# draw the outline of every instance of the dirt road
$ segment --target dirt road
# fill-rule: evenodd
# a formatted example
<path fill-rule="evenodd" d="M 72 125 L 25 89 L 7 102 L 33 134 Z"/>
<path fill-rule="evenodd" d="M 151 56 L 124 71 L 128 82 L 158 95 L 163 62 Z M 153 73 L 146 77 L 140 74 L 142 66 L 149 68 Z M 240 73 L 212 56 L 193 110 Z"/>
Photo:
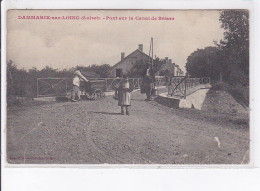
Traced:
<path fill-rule="evenodd" d="M 172 109 L 154 102 L 144 102 L 145 97 L 139 92 L 134 92 L 133 97 L 130 116 L 123 116 L 119 114 L 120 109 L 117 105 L 117 101 L 110 96 L 98 101 L 84 101 L 73 103 L 70 102 L 49 104 L 8 111 L 7 146 L 8 161 L 11 163 L 19 163 L 42 164 L 48 163 L 67 164 L 101 164 L 105 163 L 114 164 L 234 164 L 247 163 L 249 160 L 248 154 L 249 146 L 249 133 L 248 128 L 241 128 L 241 126 L 224 122 L 213 123 L 214 121 L 198 117 L 198 113 L 192 117 L 192 112 L 188 110 L 188 116 L 186 110 Z"/>

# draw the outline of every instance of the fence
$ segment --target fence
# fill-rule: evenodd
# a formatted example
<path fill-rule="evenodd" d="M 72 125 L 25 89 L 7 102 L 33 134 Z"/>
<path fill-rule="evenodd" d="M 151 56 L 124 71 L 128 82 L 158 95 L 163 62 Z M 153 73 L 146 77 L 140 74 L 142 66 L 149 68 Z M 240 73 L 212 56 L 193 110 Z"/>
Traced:
<path fill-rule="evenodd" d="M 37 97 L 47 97 L 64 96 L 69 92 L 71 91 L 72 87 L 72 78 L 37 78 Z M 121 82 L 122 78 L 93 78 L 88 80 L 91 80 L 89 81 L 98 80 L 103 80 L 105 83 L 105 91 L 114 91 L 116 86 Z M 130 87 L 134 89 L 136 89 L 140 88 L 142 82 L 142 78 L 129 78 Z M 156 86 L 160 86 L 165 85 L 165 78 L 162 76 L 157 76 L 155 82 Z"/>
<path fill-rule="evenodd" d="M 210 84 L 210 79 L 209 77 L 199 78 L 190 78 L 186 76 L 180 76 L 176 77 L 171 77 L 168 83 L 168 95 L 174 96 L 173 95 L 177 96 L 182 97 L 186 100 L 186 96 L 192 93 L 198 89 L 201 88 L 201 85 L 205 85 Z"/>

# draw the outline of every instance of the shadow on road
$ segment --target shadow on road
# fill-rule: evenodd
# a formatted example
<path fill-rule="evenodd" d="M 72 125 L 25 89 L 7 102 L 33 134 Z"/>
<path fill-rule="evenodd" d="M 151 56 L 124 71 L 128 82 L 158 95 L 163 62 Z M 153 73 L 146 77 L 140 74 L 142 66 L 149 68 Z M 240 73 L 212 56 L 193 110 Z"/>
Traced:
<path fill-rule="evenodd" d="M 121 115 L 121 113 L 117 113 L 107 112 L 94 112 L 92 113 L 100 114 L 113 115 Z"/>

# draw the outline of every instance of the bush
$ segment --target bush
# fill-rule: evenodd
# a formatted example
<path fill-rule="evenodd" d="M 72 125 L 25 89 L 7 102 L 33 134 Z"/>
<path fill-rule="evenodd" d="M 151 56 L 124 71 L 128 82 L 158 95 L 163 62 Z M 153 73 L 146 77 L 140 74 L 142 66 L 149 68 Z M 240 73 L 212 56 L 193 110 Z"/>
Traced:
<path fill-rule="evenodd" d="M 216 91 L 222 91 L 220 90 L 225 91 L 225 88 L 226 90 L 228 85 L 224 83 L 218 82 L 214 82 L 213 81 L 211 90 Z"/>
<path fill-rule="evenodd" d="M 47 66 L 41 70 L 34 68 L 27 70 L 22 69 L 18 69 L 16 64 L 14 64 L 14 62 L 10 60 L 7 64 L 7 96 L 9 97 L 13 96 L 20 97 L 27 97 L 31 98 L 36 97 L 37 93 L 37 78 L 72 78 L 75 68 L 71 68 L 67 70 L 66 69 L 60 70 L 54 69 L 48 66 Z M 104 65 L 93 65 L 86 67 L 81 67 L 83 70 L 95 75 L 102 77 L 106 77 L 108 76 L 108 72 L 111 68 L 111 66 L 107 64 L 102 64 Z"/>
<path fill-rule="evenodd" d="M 248 107 L 249 105 L 249 86 L 243 86 L 242 84 L 230 85 L 226 83 L 222 82 L 216 82 L 212 84 L 212 86 L 211 90 L 216 91 L 225 91 L 229 93 L 236 101 L 244 107 Z"/>
<path fill-rule="evenodd" d="M 244 86 L 240 86 L 238 85 L 236 86 L 230 86 L 228 90 L 228 94 L 229 92 L 239 104 L 240 103 L 242 106 L 247 107 L 249 106 L 249 87 Z"/>

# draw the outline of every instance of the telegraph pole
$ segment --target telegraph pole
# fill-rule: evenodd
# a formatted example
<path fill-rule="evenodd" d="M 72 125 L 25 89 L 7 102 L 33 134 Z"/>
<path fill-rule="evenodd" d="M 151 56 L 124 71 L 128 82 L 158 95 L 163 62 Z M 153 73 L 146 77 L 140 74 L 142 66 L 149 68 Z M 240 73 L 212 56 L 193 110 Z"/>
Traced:
<path fill-rule="evenodd" d="M 153 70 L 153 38 L 151 38 L 151 44 L 152 50 L 151 48 L 152 54 L 152 58 L 151 67 Z"/>

